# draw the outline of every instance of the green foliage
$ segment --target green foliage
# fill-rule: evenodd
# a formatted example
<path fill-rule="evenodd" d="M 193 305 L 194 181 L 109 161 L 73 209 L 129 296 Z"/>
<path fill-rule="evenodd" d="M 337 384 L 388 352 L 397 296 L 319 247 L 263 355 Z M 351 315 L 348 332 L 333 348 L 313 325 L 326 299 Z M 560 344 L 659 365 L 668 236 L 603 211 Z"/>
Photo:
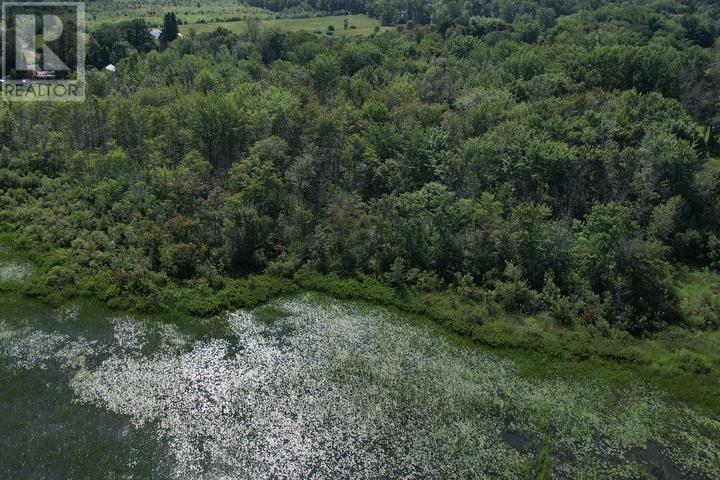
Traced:
<path fill-rule="evenodd" d="M 633 220 L 629 209 L 616 203 L 594 207 L 581 228 L 576 255 L 580 272 L 588 281 L 592 290 L 605 297 L 610 309 L 608 318 L 630 331 L 647 328 L 674 321 L 676 301 L 671 267 L 664 259 L 668 249 L 659 243 L 643 241 L 638 225 Z"/>
<path fill-rule="evenodd" d="M 259 2 L 255 5 L 282 12 L 279 19 L 306 9 L 342 14 L 364 12 L 400 29 L 347 38 L 332 18 L 302 19 L 322 32 L 331 23 L 337 36 L 332 38 L 265 21 L 241 19 L 242 33 L 215 27 L 178 38 L 179 18 L 167 11 L 159 47 L 147 38 L 150 25 L 140 20 L 95 25 L 91 32 L 89 64 L 100 68 L 113 61 L 117 72 L 89 71 L 89 99 L 79 104 L 7 104 L 0 107 L 0 224 L 38 257 L 38 272 L 27 281 L 27 291 L 56 302 L 73 295 L 92 295 L 116 306 L 163 311 L 179 305 L 204 316 L 231 304 L 257 301 L 236 282 L 238 276 L 268 273 L 284 278 L 337 274 L 339 282 L 363 299 L 394 297 L 396 290 L 414 298 L 452 292 L 451 299 L 424 308 L 443 323 L 457 323 L 456 308 L 479 323 L 492 314 L 539 315 L 564 329 L 585 328 L 606 336 L 621 330 L 641 336 L 673 326 L 717 327 L 715 291 L 695 298 L 684 284 L 676 294 L 676 275 L 687 264 L 712 270 L 720 266 L 720 173 L 707 132 L 716 125 L 719 56 L 713 43 L 719 13 L 708 2 L 647 4 L 601 1 L 579 5 L 548 1 L 374 2 Z M 480 309 L 453 306 L 467 299 L 483 300 Z"/>
<path fill-rule="evenodd" d="M 717 327 L 720 323 L 720 275 L 710 271 L 700 271 L 684 270 L 679 274 L 678 293 L 681 299 L 680 308 L 688 322 L 693 328 L 703 329 Z"/>
<path fill-rule="evenodd" d="M 268 275 L 252 275 L 241 278 L 221 277 L 202 267 L 203 277 L 190 280 L 172 280 L 165 274 L 134 268 L 112 270 L 86 264 L 81 256 L 69 249 L 62 249 L 25 238 L 0 233 L 0 271 L 6 258 L 31 262 L 30 274 L 22 280 L 0 281 L 0 290 L 5 295 L 20 292 L 56 304 L 86 296 L 99 299 L 111 307 L 144 312 L 173 312 L 173 318 L 189 319 L 216 314 L 226 309 L 249 308 L 264 304 L 274 298 L 309 290 L 323 292 L 338 298 L 361 300 L 401 310 L 425 319 L 487 347 L 500 350 L 517 358 L 529 374 L 554 375 L 609 375 L 611 381 L 627 381 L 628 372 L 662 388 L 685 400 L 716 411 L 720 395 L 717 388 L 720 371 L 720 334 L 716 331 L 692 331 L 675 327 L 645 338 L 635 338 L 616 330 L 605 330 L 594 325 L 565 323 L 558 303 L 570 301 L 561 294 L 550 273 L 546 275 L 542 292 L 534 301 L 550 312 L 537 315 L 509 314 L 494 301 L 494 293 L 473 287 L 471 278 L 455 278 L 455 286 L 427 293 L 420 287 L 393 287 L 370 276 L 341 277 L 336 274 L 323 274 L 308 266 L 286 270 L 284 276 Z M 716 291 L 717 274 L 689 271 L 683 279 L 679 293 L 684 310 L 689 310 L 709 294 Z M 518 278 L 519 270 L 508 265 L 507 282 Z M 401 283 L 405 277 L 401 263 L 395 261 L 394 271 L 402 272 Z M 539 456 L 534 467 L 543 470 L 545 463 Z M 289 262 L 281 256 L 277 261 Z"/>
<path fill-rule="evenodd" d="M 168 44 L 173 41 L 177 38 L 179 33 L 178 24 L 176 17 L 174 12 L 169 12 L 164 15 L 163 24 L 159 38 L 160 48 L 163 49 L 167 48 Z"/>

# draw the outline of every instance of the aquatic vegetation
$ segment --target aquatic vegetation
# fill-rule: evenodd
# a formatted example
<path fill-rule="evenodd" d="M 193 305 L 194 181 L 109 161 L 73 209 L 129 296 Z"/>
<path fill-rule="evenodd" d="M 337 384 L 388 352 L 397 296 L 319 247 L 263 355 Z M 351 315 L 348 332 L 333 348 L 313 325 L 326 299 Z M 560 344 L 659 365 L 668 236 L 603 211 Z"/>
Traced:
<path fill-rule="evenodd" d="M 32 267 L 28 264 L 13 262 L 6 262 L 4 263 L 0 263 L 0 282 L 11 280 L 16 280 L 21 281 L 28 277 L 32 272 Z"/>
<path fill-rule="evenodd" d="M 155 429 L 160 440 L 167 443 L 175 478 L 308 478 L 526 478 L 533 464 L 549 468 L 556 478 L 635 478 L 662 473 L 672 478 L 718 478 L 720 474 L 720 422 L 641 386 L 621 392 L 597 384 L 556 379 L 541 381 L 522 378 L 513 362 L 478 349 L 462 346 L 435 331 L 380 309 L 304 295 L 250 311 L 227 313 L 228 336 L 217 338 L 191 338 L 172 327 L 125 317 L 110 319 L 108 341 L 89 340 L 82 335 L 43 331 L 0 322 L 0 357 L 20 368 L 42 367 L 54 361 L 65 370 L 77 403 L 99 407 L 128 418 L 136 429 Z"/>

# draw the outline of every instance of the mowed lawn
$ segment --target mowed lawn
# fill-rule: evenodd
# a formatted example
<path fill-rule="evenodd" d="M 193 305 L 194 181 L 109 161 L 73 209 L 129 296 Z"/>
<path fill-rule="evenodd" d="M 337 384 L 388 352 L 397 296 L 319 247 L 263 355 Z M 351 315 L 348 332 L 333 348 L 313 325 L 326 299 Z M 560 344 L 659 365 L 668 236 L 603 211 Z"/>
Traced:
<path fill-rule="evenodd" d="M 334 36 L 351 35 L 367 35 L 373 32 L 375 27 L 380 25 L 379 21 L 366 15 L 349 15 L 345 16 L 332 16 L 305 18 L 283 19 L 273 19 L 261 20 L 261 28 L 268 28 L 277 27 L 283 30 L 294 31 L 327 32 L 330 25 L 334 27 Z M 235 33 L 246 31 L 246 21 L 235 21 L 233 22 L 220 22 L 180 25 L 181 34 L 188 34 L 193 30 L 197 33 L 211 32 L 221 26 Z M 344 19 L 348 19 L 349 29 L 344 30 Z M 391 27 L 380 27 L 382 31 Z"/>

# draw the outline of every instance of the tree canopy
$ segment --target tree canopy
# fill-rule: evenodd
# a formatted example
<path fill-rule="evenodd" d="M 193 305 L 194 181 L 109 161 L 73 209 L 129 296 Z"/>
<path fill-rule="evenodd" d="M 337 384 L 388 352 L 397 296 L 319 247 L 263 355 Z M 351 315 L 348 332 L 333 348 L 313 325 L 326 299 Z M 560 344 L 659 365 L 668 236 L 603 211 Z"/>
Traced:
<path fill-rule="evenodd" d="M 720 78 L 720 43 L 716 40 L 720 7 L 714 2 L 634 2 L 531 0 L 408 1 L 374 0 L 366 2 L 309 2 L 319 10 L 367 11 L 398 29 L 365 37 L 342 38 L 258 28 L 245 35 L 223 30 L 177 38 L 177 18 L 166 14 L 159 49 L 147 35 L 148 26 L 140 20 L 102 26 L 91 32 L 88 64 L 101 68 L 110 61 L 118 66 L 114 75 L 96 69 L 87 73 L 89 98 L 80 104 L 0 104 L 0 221 L 28 241 L 50 244 L 66 252 L 56 266 L 78 282 L 89 272 L 111 272 L 96 282 L 104 297 L 152 291 L 152 286 L 172 282 L 218 285 L 225 277 L 263 271 L 286 275 L 303 268 L 377 278 L 403 289 L 435 291 L 449 288 L 524 313 L 547 312 L 564 321 L 613 326 L 636 334 L 692 320 L 680 314 L 673 286 L 677 269 L 684 264 L 720 269 L 720 165 L 716 159 Z M 296 3 L 257 1 L 253 3 L 275 10 L 290 8 Z"/>

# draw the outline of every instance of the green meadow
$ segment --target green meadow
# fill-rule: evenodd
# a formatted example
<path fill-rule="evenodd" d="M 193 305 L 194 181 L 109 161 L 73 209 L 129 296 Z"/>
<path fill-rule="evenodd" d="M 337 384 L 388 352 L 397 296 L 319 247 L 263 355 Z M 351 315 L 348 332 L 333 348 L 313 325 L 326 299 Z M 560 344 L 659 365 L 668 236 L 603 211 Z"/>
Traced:
<path fill-rule="evenodd" d="M 86 22 L 91 29 L 95 26 L 105 23 L 113 23 L 131 20 L 137 18 L 144 18 L 149 24 L 161 25 L 164 14 L 172 11 L 185 23 L 229 21 L 247 18 L 272 18 L 275 13 L 259 8 L 251 7 L 232 0 L 216 0 L 199 2 L 195 1 L 182 1 L 168 2 L 161 0 L 150 0 L 141 2 L 130 0 L 103 0 L 96 2 L 86 4 Z"/>
<path fill-rule="evenodd" d="M 364 15 L 348 15 L 346 16 L 334 16 L 303 18 L 285 18 L 261 20 L 262 28 L 278 28 L 288 31 L 307 31 L 321 33 L 328 33 L 330 26 L 334 27 L 334 36 L 353 35 L 367 35 L 373 32 L 376 27 L 386 31 L 389 27 L 381 27 L 379 21 Z M 244 32 L 246 28 L 246 21 L 241 21 L 185 24 L 180 27 L 181 34 L 188 34 L 194 31 L 198 33 L 210 32 L 220 28 L 225 28 L 234 33 Z M 347 18 L 349 27 L 344 30 L 344 22 Z"/>
<path fill-rule="evenodd" d="M 98 2 L 88 3 L 86 7 L 86 21 L 90 30 L 104 23 L 115 23 L 140 18 L 152 25 L 161 26 L 164 14 L 173 11 L 181 22 L 180 31 L 183 34 L 211 32 L 220 27 L 238 33 L 245 31 L 248 19 L 259 19 L 264 28 L 278 28 L 288 31 L 308 31 L 326 34 L 333 27 L 335 36 L 368 35 L 378 27 L 383 31 L 392 27 L 380 27 L 379 21 L 366 15 L 319 16 L 306 18 L 290 18 L 272 11 L 250 6 L 231 0 L 213 0 L 209 2 L 183 1 L 169 3 L 161 0 L 153 0 L 141 2 L 129 0 L 103 0 Z M 345 29 L 345 19 L 349 23 Z"/>

